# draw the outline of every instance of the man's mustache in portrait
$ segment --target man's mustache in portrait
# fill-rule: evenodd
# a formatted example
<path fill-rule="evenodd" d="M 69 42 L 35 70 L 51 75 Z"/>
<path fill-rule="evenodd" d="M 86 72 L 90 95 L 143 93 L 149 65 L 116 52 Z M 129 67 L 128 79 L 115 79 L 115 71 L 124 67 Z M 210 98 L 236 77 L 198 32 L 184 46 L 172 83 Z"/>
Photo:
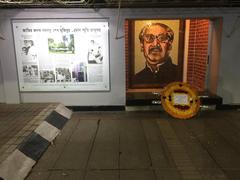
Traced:
<path fill-rule="evenodd" d="M 162 52 L 162 48 L 159 46 L 155 46 L 151 48 L 148 50 L 148 52 L 149 54 L 153 52 Z"/>

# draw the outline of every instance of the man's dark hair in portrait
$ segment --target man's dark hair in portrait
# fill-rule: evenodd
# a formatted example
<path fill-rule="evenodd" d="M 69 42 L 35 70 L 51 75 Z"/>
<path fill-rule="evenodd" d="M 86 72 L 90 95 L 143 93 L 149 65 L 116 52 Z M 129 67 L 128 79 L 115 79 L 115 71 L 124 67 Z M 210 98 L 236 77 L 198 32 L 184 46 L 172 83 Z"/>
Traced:
<path fill-rule="evenodd" d="M 169 83 L 174 81 L 178 81 L 179 79 L 177 71 L 177 65 L 173 64 L 171 58 L 169 54 L 172 48 L 172 44 L 174 39 L 174 33 L 172 29 L 166 25 L 161 23 L 151 23 L 151 24 L 144 26 L 139 34 L 139 38 L 141 47 L 141 51 L 142 51 L 146 61 L 145 68 L 136 74 L 133 78 L 133 82 L 136 84 L 154 84 L 165 85 Z"/>

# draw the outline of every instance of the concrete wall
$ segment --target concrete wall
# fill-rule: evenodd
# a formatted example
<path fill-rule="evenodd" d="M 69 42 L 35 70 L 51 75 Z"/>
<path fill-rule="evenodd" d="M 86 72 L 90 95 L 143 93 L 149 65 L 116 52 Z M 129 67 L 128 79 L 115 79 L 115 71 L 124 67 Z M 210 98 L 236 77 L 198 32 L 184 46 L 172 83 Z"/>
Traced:
<path fill-rule="evenodd" d="M 208 18 L 219 17 L 223 17 L 223 27 L 222 42 L 219 77 L 219 81 L 217 93 L 223 97 L 225 103 L 240 103 L 240 84 L 238 79 L 240 72 L 238 69 L 240 66 L 240 53 L 239 49 L 240 45 L 240 27 L 239 19 L 240 9 L 193 9 L 182 9 L 121 9 L 118 31 L 116 35 L 117 29 L 118 9 L 12 9 L 6 10 L 4 9 L 0 11 L 0 29 L 1 33 L 5 38 L 5 40 L 0 40 L 0 47 L 1 71 L 3 75 L 3 90 L 0 87 L 0 91 L 4 90 L 4 101 L 7 103 L 32 102 L 60 102 L 66 105 L 77 105 L 81 106 L 96 105 L 125 105 L 125 79 L 124 38 L 117 38 L 124 35 L 124 20 L 127 18 L 185 18 L 204 17 Z M 27 18 L 109 18 L 110 32 L 110 74 L 111 92 L 68 92 L 50 93 L 46 92 L 42 93 L 37 92 L 27 93 L 19 93 L 18 86 L 16 63 L 15 59 L 13 39 L 11 27 L 11 19 L 24 19 Z"/>
<path fill-rule="evenodd" d="M 5 101 L 4 86 L 3 81 L 3 77 L 1 63 L 1 58 L 0 61 L 0 103 L 4 103 Z"/>
<path fill-rule="evenodd" d="M 218 80 L 218 88 L 217 92 L 221 95 L 222 95 L 224 99 L 224 103 L 228 104 L 231 103 L 240 103 L 240 53 L 239 49 L 240 45 L 240 18 L 239 14 L 229 14 L 224 16 L 223 22 L 222 41 L 221 51 L 220 66 Z"/>
<path fill-rule="evenodd" d="M 20 96 L 18 88 L 17 73 L 15 57 L 14 49 L 12 32 L 10 18 L 8 17 L 5 18 L 5 16 L 1 14 L 0 16 L 1 18 L 0 22 L 1 22 L 0 26 L 2 37 L 3 35 L 4 39 L 0 41 L 1 71 L 3 78 L 3 89 L 5 97 L 5 102 L 8 103 L 19 103 Z"/>
<path fill-rule="evenodd" d="M 79 9 L 23 9 L 21 10 L 5 10 L 1 11 L 0 17 L 2 17 L 1 24 L 2 29 L 2 33 L 7 39 L 1 42 L 1 50 L 0 54 L 4 54 L 2 66 L 3 72 L 4 77 L 8 77 L 3 80 L 10 84 L 4 84 L 6 94 L 5 93 L 7 103 L 30 102 L 60 102 L 66 105 L 83 105 L 87 106 L 92 105 L 125 105 L 125 85 L 124 81 L 125 77 L 124 70 L 124 56 L 121 55 L 124 54 L 124 39 L 115 39 L 116 27 L 116 11 L 96 11 L 92 9 L 81 10 Z M 14 46 L 12 37 L 11 24 L 11 19 L 23 19 L 27 18 L 109 18 L 110 32 L 110 48 L 111 46 L 110 55 L 110 72 L 111 92 L 72 92 L 47 92 L 41 93 L 37 92 L 27 93 L 19 93 L 18 87 L 16 63 L 14 55 Z M 123 34 L 122 29 L 120 29 L 118 34 Z M 6 92 L 6 89 L 10 90 Z"/>

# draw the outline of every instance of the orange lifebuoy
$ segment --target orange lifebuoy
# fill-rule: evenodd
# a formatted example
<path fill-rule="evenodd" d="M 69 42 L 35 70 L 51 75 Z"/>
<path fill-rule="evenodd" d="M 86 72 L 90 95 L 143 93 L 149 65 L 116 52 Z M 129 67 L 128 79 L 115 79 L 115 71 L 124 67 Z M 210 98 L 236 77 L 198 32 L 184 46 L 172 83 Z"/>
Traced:
<path fill-rule="evenodd" d="M 161 94 L 161 103 L 165 111 L 172 116 L 179 119 L 187 119 L 192 117 L 196 115 L 198 112 L 200 108 L 200 100 L 198 96 L 197 91 L 192 87 L 189 84 L 181 82 L 174 82 L 169 84 L 163 89 L 163 90 Z"/>

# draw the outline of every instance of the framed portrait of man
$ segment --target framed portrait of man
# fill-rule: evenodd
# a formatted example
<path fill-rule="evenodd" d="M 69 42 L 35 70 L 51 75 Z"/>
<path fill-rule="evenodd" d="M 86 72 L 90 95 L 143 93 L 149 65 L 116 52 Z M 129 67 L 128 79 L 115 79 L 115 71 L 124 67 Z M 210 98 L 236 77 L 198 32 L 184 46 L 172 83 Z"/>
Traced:
<path fill-rule="evenodd" d="M 162 88 L 171 82 L 182 81 L 183 77 L 183 43 L 184 29 L 182 20 L 178 19 L 140 19 L 136 20 L 128 20 L 128 56 L 128 86 L 130 89 L 143 88 Z"/>

